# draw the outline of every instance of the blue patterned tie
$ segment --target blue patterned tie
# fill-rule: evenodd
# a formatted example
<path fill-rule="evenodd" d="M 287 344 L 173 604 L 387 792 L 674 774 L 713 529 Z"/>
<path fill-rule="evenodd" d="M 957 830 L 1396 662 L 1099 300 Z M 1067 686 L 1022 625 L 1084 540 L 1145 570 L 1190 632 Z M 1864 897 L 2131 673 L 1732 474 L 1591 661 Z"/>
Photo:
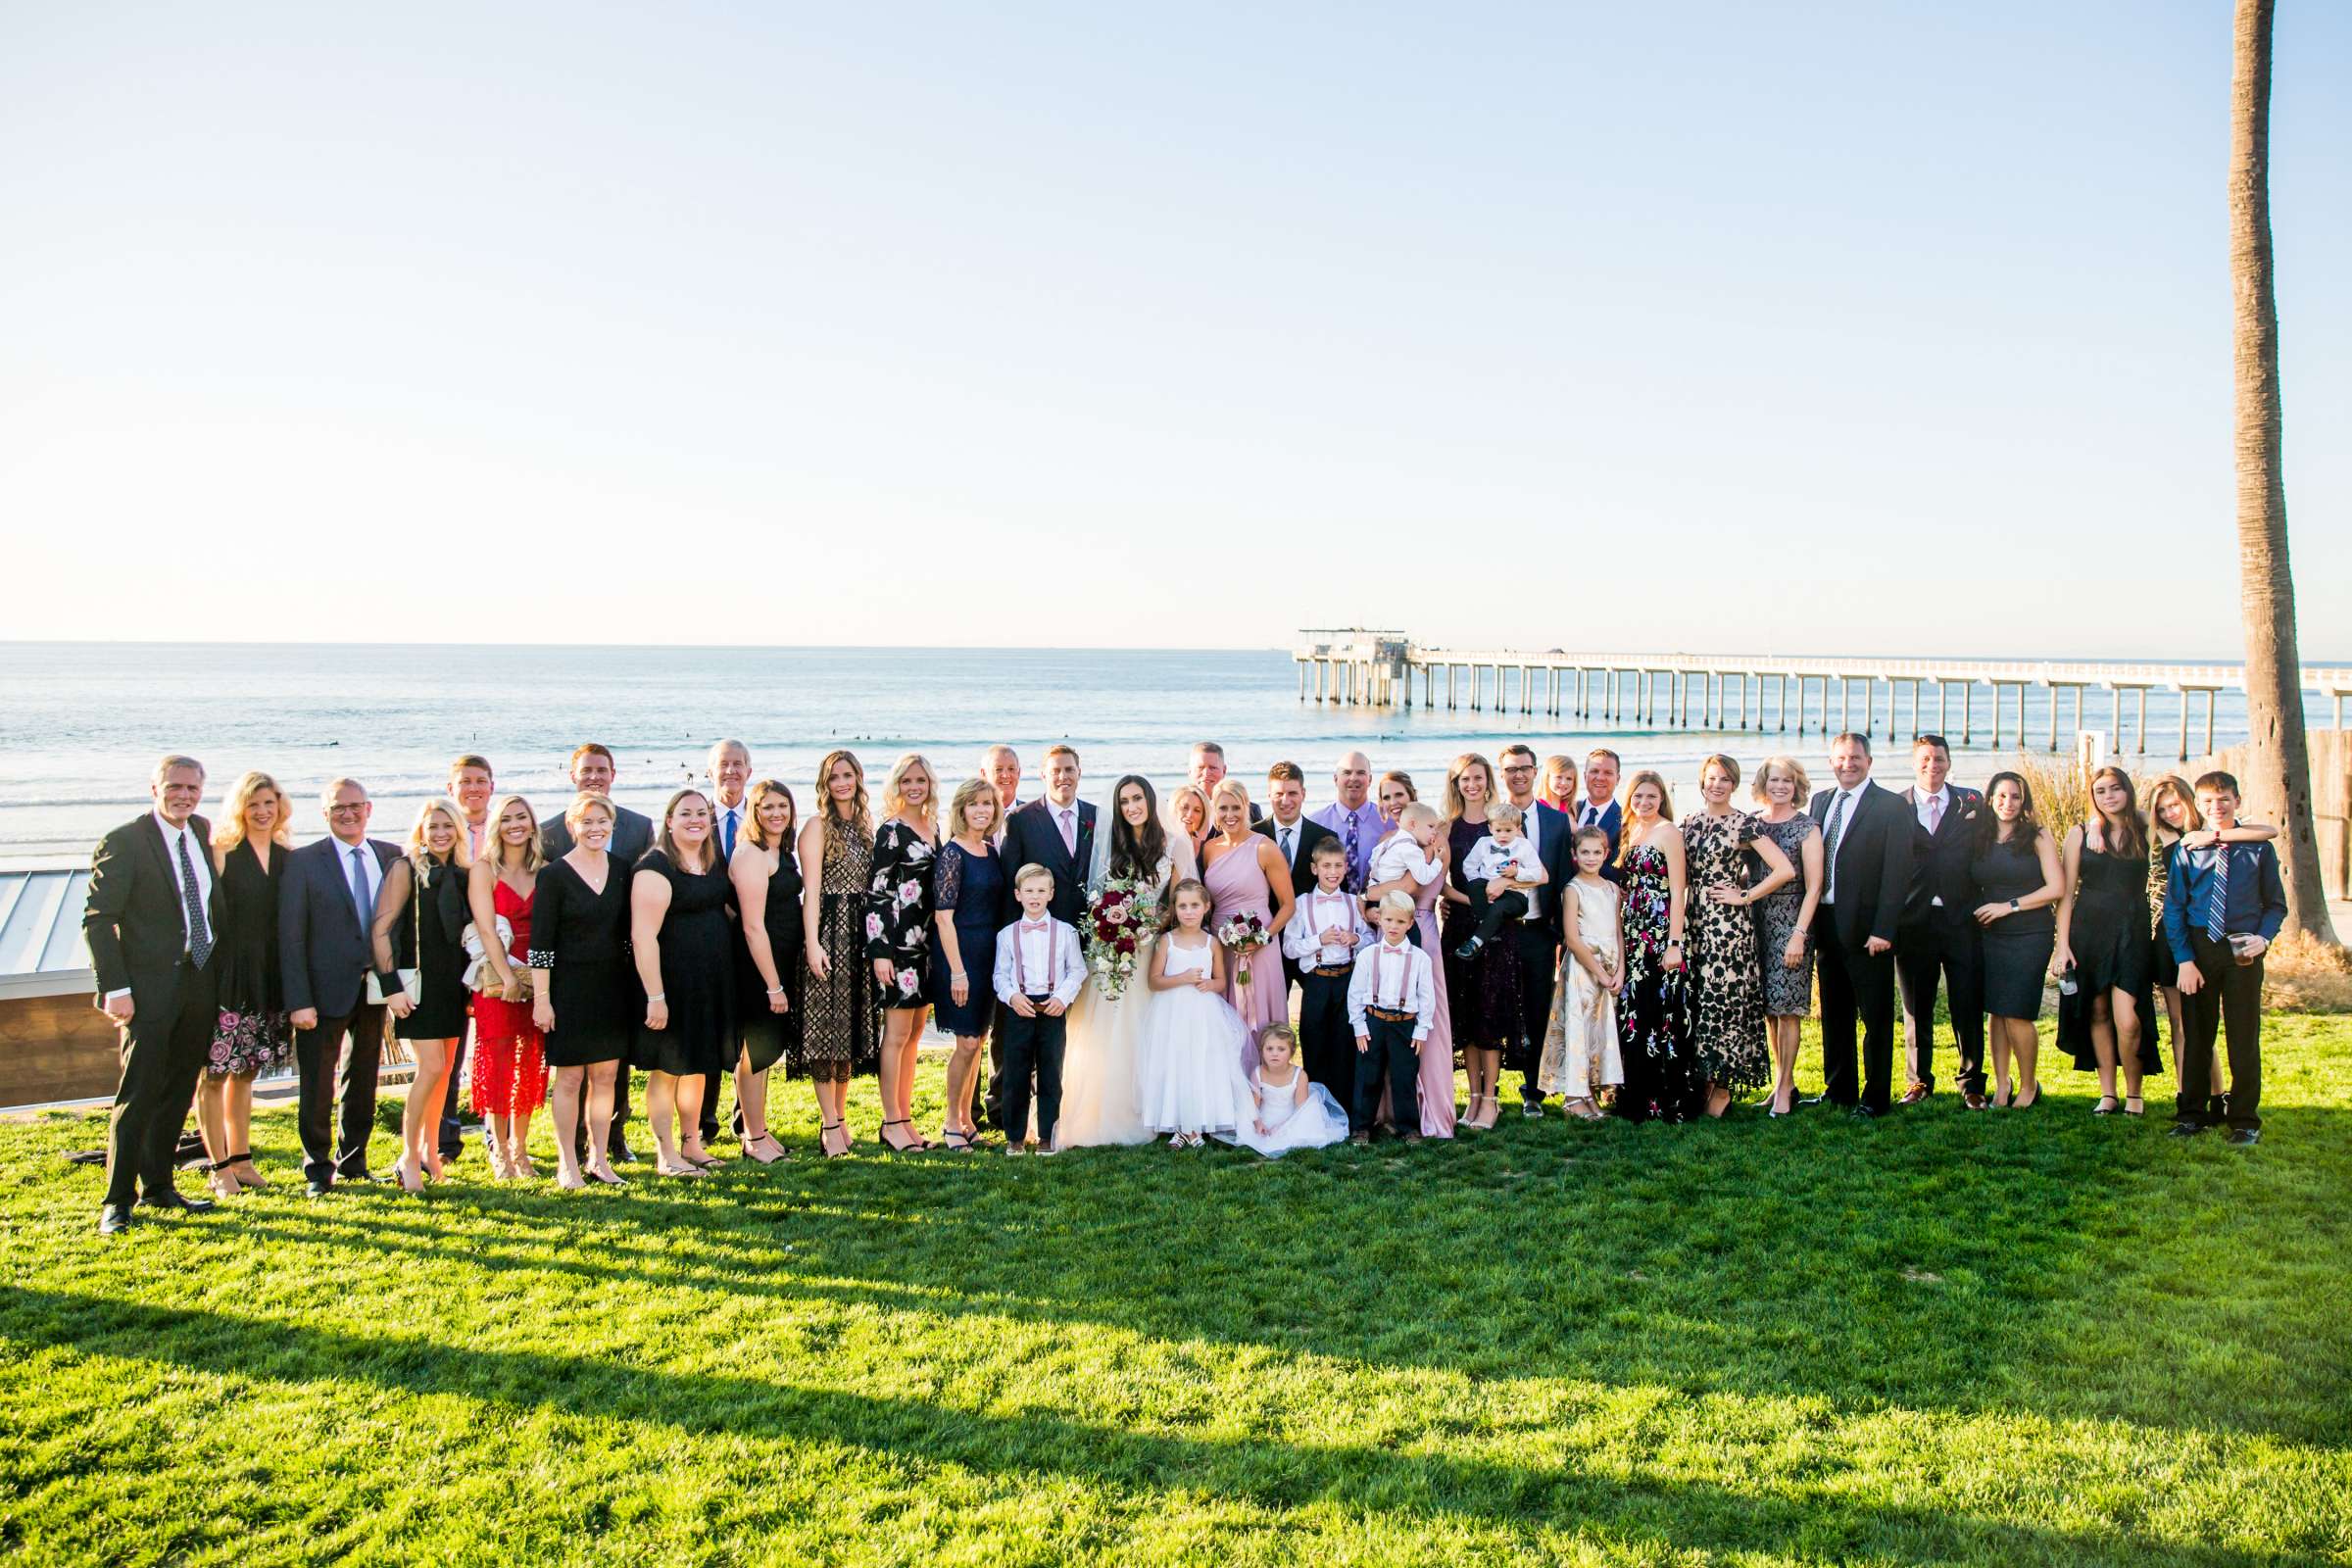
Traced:
<path fill-rule="evenodd" d="M 188 937 L 188 951 L 194 966 L 200 968 L 205 965 L 213 949 L 213 941 L 208 928 L 195 871 L 188 851 L 186 830 L 177 834 L 177 849 L 184 916 Z"/>
<path fill-rule="evenodd" d="M 2210 881 L 2211 895 L 2207 930 L 2210 939 L 2218 943 L 2225 939 L 2228 882 L 2229 849 L 2226 844 L 2217 844 L 2214 848 L 2213 871 Z"/>
<path fill-rule="evenodd" d="M 351 892 L 362 931 L 368 932 L 372 926 L 372 906 L 365 864 L 365 847 L 353 847 L 348 852 L 351 858 L 350 874 Z"/>

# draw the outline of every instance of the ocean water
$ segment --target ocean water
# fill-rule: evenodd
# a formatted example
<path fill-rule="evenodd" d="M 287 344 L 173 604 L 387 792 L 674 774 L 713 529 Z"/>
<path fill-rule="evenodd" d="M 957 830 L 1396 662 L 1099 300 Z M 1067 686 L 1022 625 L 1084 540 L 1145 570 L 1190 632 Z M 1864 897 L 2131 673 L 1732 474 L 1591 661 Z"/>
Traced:
<path fill-rule="evenodd" d="M 575 743 L 594 738 L 617 754 L 621 800 L 648 811 L 700 772 L 709 743 L 723 734 L 745 741 L 758 777 L 781 777 L 806 805 L 817 760 L 835 745 L 854 748 L 876 776 L 904 750 L 921 750 L 949 782 L 971 774 L 989 743 L 1011 743 L 1033 773 L 1048 742 L 1068 742 L 1081 752 L 1086 799 L 1101 801 L 1120 774 L 1138 771 L 1163 787 L 1182 778 L 1193 740 L 1223 742 L 1233 771 L 1259 792 L 1266 765 L 1287 758 L 1306 770 L 1311 804 L 1327 800 L 1336 757 L 1360 748 L 1380 769 L 1404 767 L 1433 799 L 1452 756 L 1523 739 L 1543 755 L 1611 745 L 1633 766 L 1657 766 L 1686 800 L 1704 755 L 1726 750 L 1744 764 L 1786 749 L 1821 774 L 1820 690 L 1812 690 L 1807 731 L 1725 732 L 1457 708 L 1380 709 L 1299 701 L 1297 668 L 1285 651 L 592 648 L 573 646 L 0 643 L 0 861 L 84 857 L 101 832 L 145 808 L 152 760 L 167 750 L 192 753 L 208 764 L 208 810 L 241 770 L 270 770 L 296 798 L 298 835 L 323 831 L 314 803 L 324 780 L 345 773 L 365 781 L 378 804 L 372 831 L 398 839 L 421 799 L 440 791 L 453 754 L 478 751 L 494 761 L 500 786 L 552 806 L 568 796 L 564 763 Z M 2150 767 L 2172 764 L 2180 698 L 2159 691 L 2149 697 Z M 2216 718 L 2217 747 L 2244 740 L 2243 700 L 2223 693 Z M 2049 693 L 2028 691 L 2025 734 L 2045 746 Z M 1955 776 L 1979 782 L 1999 760 L 1984 749 L 1956 758 Z M 2109 725 L 2106 694 L 2085 694 L 2085 727 Z M 1882 753 L 1881 779 L 1905 783 L 1908 758 Z M 2061 744 L 2072 751 L 2073 706 L 2061 703 Z M 1979 747 L 1985 736 L 1989 696 L 1976 693 Z M 1874 707 L 1884 735 L 1888 693 L 1882 685 Z M 2202 740 L 2202 699 L 2192 713 L 2191 746 Z M 1922 715 L 1933 728 L 1938 709 L 1931 689 Z M 1906 696 L 1897 728 L 1912 730 Z"/>

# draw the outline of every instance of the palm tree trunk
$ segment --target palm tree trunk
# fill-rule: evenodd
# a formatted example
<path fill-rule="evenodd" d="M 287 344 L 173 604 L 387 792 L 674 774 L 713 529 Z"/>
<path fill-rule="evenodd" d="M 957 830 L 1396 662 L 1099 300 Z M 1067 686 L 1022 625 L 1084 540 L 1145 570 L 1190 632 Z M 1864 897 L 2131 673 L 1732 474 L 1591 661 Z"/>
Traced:
<path fill-rule="evenodd" d="M 2281 811 L 2280 858 L 2288 906 L 2287 928 L 2334 942 L 2318 855 L 2298 653 L 2282 471 L 2281 414 L 2267 168 L 2275 0 L 2238 0 L 2235 9 L 2230 175 L 2230 229 L 2234 326 L 2237 506 L 2250 751 L 2248 797 Z"/>

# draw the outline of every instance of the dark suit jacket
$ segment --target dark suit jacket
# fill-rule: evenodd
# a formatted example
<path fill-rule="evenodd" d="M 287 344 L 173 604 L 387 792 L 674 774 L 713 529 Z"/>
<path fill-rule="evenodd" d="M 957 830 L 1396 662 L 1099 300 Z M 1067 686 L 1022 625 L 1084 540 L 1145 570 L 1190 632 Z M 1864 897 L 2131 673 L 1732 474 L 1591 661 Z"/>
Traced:
<path fill-rule="evenodd" d="M 1002 853 L 1005 882 L 999 917 L 1006 924 L 1019 915 L 1013 881 L 1022 865 L 1040 863 L 1053 872 L 1056 883 L 1050 908 L 1051 915 L 1083 931 L 1087 897 L 1085 879 L 1092 858 L 1097 822 L 1096 806 L 1083 801 L 1077 802 L 1076 853 L 1065 850 L 1052 802 L 1043 798 L 1024 805 L 1009 815 Z"/>
<path fill-rule="evenodd" d="M 633 867 L 652 845 L 654 829 L 649 817 L 630 808 L 615 805 L 616 816 L 608 852 L 619 866 Z M 561 809 L 542 816 L 540 823 L 544 853 L 550 860 L 568 853 L 574 844 Z"/>
<path fill-rule="evenodd" d="M 129 988 L 136 1015 L 169 1018 L 176 1004 L 176 973 L 187 940 L 179 879 L 152 811 L 111 830 L 95 849 L 83 921 L 85 940 L 92 958 L 98 995 Z M 190 816 L 190 857 L 209 853 L 210 824 L 202 816 Z M 220 889 L 217 875 L 213 879 L 206 915 L 217 941 L 220 928 Z"/>
<path fill-rule="evenodd" d="M 1918 792 L 1915 786 L 1902 791 L 1900 798 L 1912 817 L 1912 879 L 1903 918 L 1906 923 L 1924 922 L 1931 916 L 1934 899 L 1940 898 L 1945 908 L 1968 918 L 1977 902 L 1970 865 L 1973 850 L 1975 817 L 1985 806 L 1980 792 L 1946 783 L 1950 800 L 1936 834 L 1931 837 L 1918 820 Z"/>
<path fill-rule="evenodd" d="M 1562 914 L 1562 893 L 1575 868 L 1569 852 L 1572 827 L 1566 814 L 1540 803 L 1527 808 L 1523 818 L 1523 832 L 1535 838 L 1539 858 L 1546 872 L 1547 882 L 1535 892 L 1539 922 L 1558 939 Z"/>
<path fill-rule="evenodd" d="M 1835 869 L 1836 905 L 1824 906 L 1839 942 L 1849 949 L 1860 949 L 1870 937 L 1892 943 L 1909 897 L 1916 817 L 1898 795 L 1873 782 L 1864 787 L 1841 827 Z M 1811 815 L 1826 831 L 1828 811 L 1838 790 L 1818 790 L 1811 803 Z"/>
<path fill-rule="evenodd" d="M 365 977 L 373 967 L 369 923 L 363 924 L 355 907 L 345 867 L 344 845 L 331 836 L 295 849 L 288 857 L 279 897 L 279 948 L 287 1011 L 316 1008 L 323 1018 L 347 1016 L 358 1008 Z M 396 845 L 371 838 L 365 842 L 375 858 L 375 890 L 379 893 L 384 872 L 400 855 Z"/>
<path fill-rule="evenodd" d="M 1338 838 L 1331 830 L 1307 818 L 1302 814 L 1297 824 L 1296 851 L 1292 865 L 1292 889 L 1295 896 L 1301 895 L 1316 884 L 1311 865 L 1312 853 L 1317 843 Z M 1253 824 L 1254 831 L 1279 844 L 1278 827 L 1270 816 Z"/>

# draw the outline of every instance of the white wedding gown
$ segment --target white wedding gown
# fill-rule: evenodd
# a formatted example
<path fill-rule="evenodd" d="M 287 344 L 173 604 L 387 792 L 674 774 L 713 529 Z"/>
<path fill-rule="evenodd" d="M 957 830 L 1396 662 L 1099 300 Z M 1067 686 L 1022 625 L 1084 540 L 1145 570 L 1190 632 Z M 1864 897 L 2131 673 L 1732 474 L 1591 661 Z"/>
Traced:
<path fill-rule="evenodd" d="M 1054 1139 L 1056 1149 L 1140 1145 L 1155 1137 L 1144 1119 L 1141 1101 L 1143 1032 L 1148 1011 L 1155 999 L 1146 979 L 1154 945 L 1147 940 L 1139 950 L 1136 969 L 1123 995 L 1114 1001 L 1104 995 L 1102 978 L 1092 972 L 1067 1015 L 1061 1111 Z M 1161 857 L 1151 895 L 1156 906 L 1176 878 L 1171 857 Z M 1097 862 L 1090 872 L 1089 887 L 1099 887 L 1105 877 L 1104 849 L 1110 834 L 1097 834 Z"/>

